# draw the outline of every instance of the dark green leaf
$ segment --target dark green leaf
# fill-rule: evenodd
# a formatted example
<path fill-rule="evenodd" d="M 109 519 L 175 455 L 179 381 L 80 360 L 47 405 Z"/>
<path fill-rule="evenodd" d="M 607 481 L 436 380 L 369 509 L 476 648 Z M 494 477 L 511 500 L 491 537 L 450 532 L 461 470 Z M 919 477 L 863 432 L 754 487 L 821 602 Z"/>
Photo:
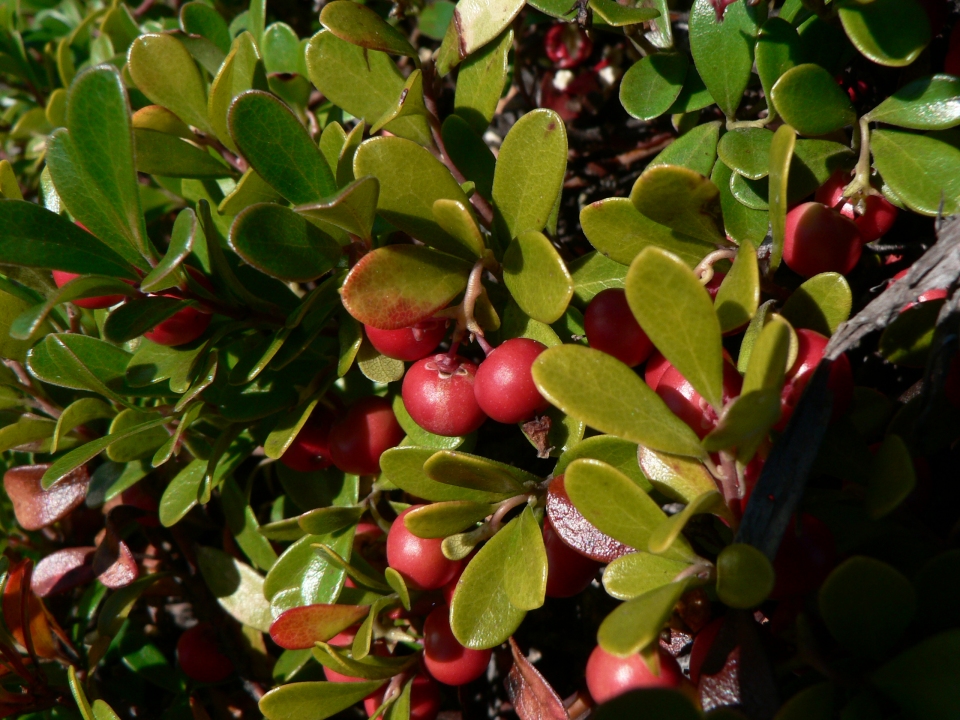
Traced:
<path fill-rule="evenodd" d="M 762 25 L 756 47 L 756 62 L 757 70 L 765 96 L 770 104 L 771 90 L 779 78 L 787 71 L 804 61 L 801 39 L 796 29 L 782 17 L 774 17 L 766 20 Z"/>
<path fill-rule="evenodd" d="M 868 514 L 876 520 L 890 513 L 910 495 L 916 485 L 917 480 L 912 457 L 908 448 L 902 439 L 897 435 L 891 434 L 886 437 L 874 456 L 868 475 L 865 502 Z"/>
<path fill-rule="evenodd" d="M 897 702 L 906 717 L 912 720 L 944 720 L 956 716 L 960 709 L 960 701 L 951 690 L 954 679 L 960 671 L 960 630 L 953 629 L 922 641 L 890 660 L 871 676 L 879 690 Z"/>
<path fill-rule="evenodd" d="M 661 115 L 671 108 L 678 96 L 686 78 L 688 61 L 684 53 L 656 53 L 647 56 L 630 67 L 622 78 L 620 88 L 620 102 L 630 115 L 641 120 L 651 120 Z"/>
<path fill-rule="evenodd" d="M 723 549 L 717 559 L 717 595 L 727 605 L 734 608 L 746 609 L 754 607 L 765 600 L 774 587 L 774 570 L 769 559 L 759 550 L 750 545 L 739 543 L 735 543 Z"/>
<path fill-rule="evenodd" d="M 931 38 L 931 31 L 926 12 L 921 4 L 915 0 L 875 0 L 867 4 L 854 3 L 844 4 L 838 8 L 839 17 L 847 35 L 860 52 L 871 61 L 890 67 L 900 67 L 910 65 L 929 43 Z"/>
<path fill-rule="evenodd" d="M 896 130 L 876 130 L 869 135 L 876 167 L 883 179 L 911 210 L 929 216 L 936 216 L 940 211 L 945 217 L 954 214 L 960 209 L 960 149 L 952 143 L 950 135 L 934 133 L 922 135 Z"/>
<path fill-rule="evenodd" d="M 912 129 L 927 130 L 943 130 L 960 124 L 960 79 L 951 75 L 941 74 L 916 80 L 903 87 L 882 102 L 865 116 L 870 120 Z"/>
<path fill-rule="evenodd" d="M 103 326 L 104 338 L 115 343 L 122 343 L 140 336 L 179 311 L 187 307 L 187 303 L 176 298 L 161 297 L 146 297 L 130 300 L 122 304 L 107 317 Z"/>
<path fill-rule="evenodd" d="M 829 133 L 856 122 L 856 114 L 849 98 L 827 70 L 818 65 L 808 63 L 795 66 L 783 74 L 771 90 L 771 100 L 784 120 L 801 134 L 815 136 Z"/>
<path fill-rule="evenodd" d="M 233 41 L 233 45 L 211 84 L 208 105 L 208 113 L 211 125 L 222 142 L 233 152 L 239 151 L 229 128 L 228 114 L 232 103 L 240 94 L 253 88 L 264 89 L 267 83 L 257 47 L 250 32 L 244 32 Z"/>
<path fill-rule="evenodd" d="M 136 167 L 139 172 L 154 175 L 182 178 L 211 178 L 226 177 L 231 174 L 231 169 L 223 162 L 215 158 L 204 149 L 179 137 L 147 129 L 137 128 L 134 132 L 136 151 Z"/>
<path fill-rule="evenodd" d="M 766 237 L 769 225 L 769 213 L 747 207 L 735 198 L 731 191 L 731 182 L 734 178 L 734 172 L 722 162 L 716 162 L 711 175 L 711 181 L 718 187 L 725 231 L 727 236 L 739 244 L 750 243 L 759 246 Z"/>
<path fill-rule="evenodd" d="M 678 165 L 689 169 L 706 176 L 710 174 L 717 158 L 717 149 L 719 137 L 720 121 L 715 121 L 702 124 L 690 130 L 673 142 L 651 161 L 649 168 L 658 165 Z"/>

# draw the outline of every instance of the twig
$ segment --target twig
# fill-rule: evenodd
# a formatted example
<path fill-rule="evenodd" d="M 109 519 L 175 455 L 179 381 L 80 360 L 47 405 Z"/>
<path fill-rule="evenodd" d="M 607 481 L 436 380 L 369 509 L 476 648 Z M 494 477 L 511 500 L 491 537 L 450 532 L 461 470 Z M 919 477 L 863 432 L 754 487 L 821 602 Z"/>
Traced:
<path fill-rule="evenodd" d="M 32 397 L 38 408 L 54 419 L 58 419 L 63 411 L 45 398 L 35 386 L 31 378 L 21 363 L 15 360 L 9 359 L 4 359 L 3 363 L 15 373 L 21 385 L 21 389 Z"/>

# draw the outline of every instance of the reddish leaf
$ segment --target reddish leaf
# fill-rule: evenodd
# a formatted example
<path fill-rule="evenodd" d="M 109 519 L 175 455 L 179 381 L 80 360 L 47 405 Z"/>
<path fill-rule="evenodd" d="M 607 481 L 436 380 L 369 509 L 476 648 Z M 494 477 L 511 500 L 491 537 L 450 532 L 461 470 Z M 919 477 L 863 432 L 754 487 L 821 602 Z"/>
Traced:
<path fill-rule="evenodd" d="M 734 3 L 737 0 L 709 0 L 711 5 L 713 6 L 716 12 L 718 22 L 722 23 L 726 7 Z"/>
<path fill-rule="evenodd" d="M 97 549 L 93 558 L 92 567 L 94 573 L 101 583 L 113 590 L 131 584 L 139 575 L 139 568 L 128 546 L 117 538 L 116 534 L 108 529 L 103 541 Z"/>
<path fill-rule="evenodd" d="M 26 530 L 37 530 L 58 521 L 84 501 L 89 483 L 89 475 L 85 465 L 77 468 L 48 490 L 44 491 L 41 485 L 41 479 L 49 464 L 16 467 L 7 471 L 4 476 L 4 487 L 11 500 L 18 523 Z"/>
<path fill-rule="evenodd" d="M 308 649 L 314 647 L 315 642 L 328 640 L 343 630 L 365 618 L 369 612 L 369 606 L 317 604 L 289 609 L 281 614 L 271 626 L 270 634 L 275 643 L 286 649 Z"/>
<path fill-rule="evenodd" d="M 32 561 L 25 560 L 10 567 L 6 585 L 4 589 L 2 603 L 4 620 L 15 641 L 28 650 L 32 647 L 33 651 L 38 657 L 48 659 L 58 656 L 56 644 L 41 601 L 30 589 L 30 580 Z"/>
<path fill-rule="evenodd" d="M 568 720 L 568 715 L 560 698 L 549 684 L 525 657 L 511 636 L 509 640 L 514 662 L 505 682 L 507 690 L 515 711 L 521 720 Z"/>
<path fill-rule="evenodd" d="M 569 499 L 565 489 L 563 474 L 553 479 L 549 487 L 547 497 L 547 515 L 560 538 L 571 548 L 592 559 L 602 563 L 608 563 L 617 558 L 636 551 L 634 549 L 601 532 L 585 518 Z"/>
<path fill-rule="evenodd" d="M 59 550 L 44 558 L 36 565 L 31 580 L 31 588 L 38 596 L 43 597 L 68 591 L 93 580 L 95 576 L 92 569 L 92 560 L 96 547 L 78 547 Z"/>

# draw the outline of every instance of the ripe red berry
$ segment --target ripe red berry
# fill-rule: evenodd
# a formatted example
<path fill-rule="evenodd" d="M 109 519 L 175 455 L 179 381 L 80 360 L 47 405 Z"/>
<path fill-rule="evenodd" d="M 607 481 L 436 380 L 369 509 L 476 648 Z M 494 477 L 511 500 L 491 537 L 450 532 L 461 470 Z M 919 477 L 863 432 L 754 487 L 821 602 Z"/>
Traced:
<path fill-rule="evenodd" d="M 394 359 L 406 361 L 416 361 L 426 356 L 436 349 L 442 340 L 446 332 L 446 321 L 438 319 L 429 319 L 410 327 L 397 330 L 383 330 L 367 325 L 363 326 L 367 337 L 376 350 L 383 355 Z"/>
<path fill-rule="evenodd" d="M 209 623 L 201 623 L 183 632 L 178 640 L 176 649 L 178 662 L 186 675 L 197 682 L 208 683 L 217 683 L 226 679 L 235 671 L 230 658 L 219 650 L 215 629 Z"/>
<path fill-rule="evenodd" d="M 465 435 L 479 428 L 486 418 L 477 401 L 474 391 L 477 365 L 459 356 L 451 357 L 446 354 L 438 354 L 421 359 L 412 365 L 405 374 L 402 386 L 402 396 L 405 408 L 415 422 L 422 428 L 436 435 L 449 436 Z"/>
<path fill-rule="evenodd" d="M 798 206 L 787 213 L 783 260 L 794 272 L 808 278 L 823 272 L 835 272 L 846 275 L 858 264 L 862 250 L 862 244 L 856 224 L 835 210 L 817 202 L 809 202 Z"/>
<path fill-rule="evenodd" d="M 546 596 L 556 598 L 572 597 L 585 590 L 596 576 L 601 564 L 585 556 L 566 545 L 556 532 L 548 518 L 544 518 L 542 533 L 547 557 L 548 569 Z"/>
<path fill-rule="evenodd" d="M 862 244 L 873 242 L 887 233 L 893 225 L 898 215 L 899 209 L 880 195 L 869 195 L 863 200 L 864 213 L 859 215 L 856 211 L 854 205 L 843 199 L 843 191 L 851 179 L 848 174 L 841 170 L 830 177 L 826 183 L 817 190 L 814 200 L 831 208 L 837 209 L 844 217 L 853 220 L 859 231 Z"/>
<path fill-rule="evenodd" d="M 522 422 L 547 409 L 550 405 L 540 394 L 532 378 L 531 368 L 534 361 L 546 348 L 541 342 L 526 338 L 515 338 L 506 341 L 492 351 L 477 369 L 474 385 L 475 396 L 481 410 L 488 416 L 498 422 L 509 424 Z"/>
<path fill-rule="evenodd" d="M 671 366 L 664 356 L 656 350 L 646 363 L 644 379 L 646 383 L 652 390 L 656 391 L 660 381 L 664 374 Z"/>
<path fill-rule="evenodd" d="M 653 344 L 642 329 L 628 306 L 624 290 L 611 288 L 598 293 L 591 301 L 584 314 L 584 325 L 588 341 L 591 347 L 611 355 L 632 368 L 648 358 L 654 351 Z"/>
<path fill-rule="evenodd" d="M 653 674 L 639 653 L 625 658 L 620 658 L 606 652 L 599 645 L 591 652 L 586 669 L 586 681 L 589 692 L 597 703 L 603 703 L 631 690 L 643 688 L 676 688 L 682 681 L 683 675 L 675 659 L 661 648 L 658 648 L 660 667 L 659 675 Z"/>
<path fill-rule="evenodd" d="M 428 590 L 440 588 L 454 579 L 461 567 L 461 562 L 448 560 L 441 551 L 442 540 L 438 538 L 419 538 L 408 530 L 404 523 L 404 519 L 409 512 L 423 505 L 414 505 L 402 512 L 393 523 L 388 534 L 386 545 L 387 560 L 390 566 L 400 574 L 408 585 L 415 589 Z"/>
<path fill-rule="evenodd" d="M 834 538 L 828 527 L 820 520 L 810 514 L 801 514 L 799 524 L 793 519 L 789 525 L 773 562 L 775 574 L 775 585 L 769 597 L 773 599 L 782 599 L 793 596 L 804 595 L 819 588 L 836 563 L 836 548 Z"/>
<path fill-rule="evenodd" d="M 144 337 L 158 344 L 166 346 L 177 346 L 189 343 L 198 338 L 205 332 L 210 323 L 212 317 L 210 313 L 192 306 L 188 306 L 178 311 L 171 317 L 161 322 L 151 330 L 144 333 Z"/>
<path fill-rule="evenodd" d="M 100 309 L 110 307 L 120 302 L 124 299 L 124 295 L 107 295 L 73 300 L 73 304 L 79 307 L 89 309 Z M 54 270 L 52 273 L 55 284 L 58 288 L 62 287 L 80 275 L 63 271 Z"/>
<path fill-rule="evenodd" d="M 416 675 L 413 680 L 410 697 L 410 720 L 435 720 L 439 712 L 441 701 L 440 689 L 436 681 L 426 674 L 421 672 Z M 381 705 L 384 692 L 377 691 L 369 696 L 364 701 L 364 708 L 368 716 L 372 716 Z"/>
<path fill-rule="evenodd" d="M 298 433 L 293 442 L 283 454 L 280 459 L 283 464 L 292 469 L 299 472 L 311 472 L 327 468 L 331 463 L 331 455 L 329 439 L 331 428 L 331 419 L 325 414 L 317 419 L 311 418 Z"/>
<path fill-rule="evenodd" d="M 424 663 L 430 675 L 443 684 L 456 686 L 466 684 L 479 677 L 486 671 L 492 653 L 491 649 L 481 650 L 469 649 L 460 644 L 453 634 L 449 621 L 449 608 L 442 606 L 433 610 L 425 621 L 423 631 Z"/>
<path fill-rule="evenodd" d="M 545 36 L 544 43 L 545 51 L 549 59 L 560 69 L 568 69 L 578 66 L 590 56 L 593 48 L 593 43 L 584 31 L 574 24 L 560 23 L 550 27 Z"/>
<path fill-rule="evenodd" d="M 665 371 L 658 382 L 656 391 L 673 413 L 687 423 L 702 440 L 716 425 L 718 421 L 717 409 L 712 408 L 672 364 Z M 728 360 L 723 361 L 723 386 L 722 401 L 724 406 L 739 394 L 742 386 L 742 378 L 736 368 Z"/>
<path fill-rule="evenodd" d="M 329 436 L 330 457 L 336 467 L 347 473 L 363 475 L 380 473 L 379 459 L 382 453 L 399 444 L 405 434 L 395 417 L 390 402 L 383 397 L 369 396 L 361 399 L 348 408 L 345 414 L 332 426 Z"/>
<path fill-rule="evenodd" d="M 783 431 L 806 386 L 823 356 L 824 351 L 829 339 L 814 331 L 807 329 L 796 330 L 798 342 L 798 355 L 793 365 L 787 373 L 781 396 L 781 417 L 774 429 Z M 833 363 L 828 380 L 828 388 L 834 393 L 832 419 L 835 420 L 843 415 L 849 407 L 853 397 L 853 384 L 852 369 L 848 358 L 844 353 Z"/>

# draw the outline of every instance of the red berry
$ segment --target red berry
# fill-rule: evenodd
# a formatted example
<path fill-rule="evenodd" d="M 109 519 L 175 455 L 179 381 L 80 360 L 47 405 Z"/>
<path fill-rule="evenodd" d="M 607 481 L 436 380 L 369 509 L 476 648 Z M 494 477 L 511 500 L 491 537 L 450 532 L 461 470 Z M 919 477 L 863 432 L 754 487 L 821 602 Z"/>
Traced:
<path fill-rule="evenodd" d="M 593 48 L 592 42 L 585 32 L 574 24 L 563 23 L 554 25 L 547 31 L 544 41 L 545 52 L 550 60 L 560 69 L 567 69 L 575 67 L 585 61 L 591 53 Z"/>
<path fill-rule="evenodd" d="M 809 202 L 798 206 L 787 213 L 783 260 L 793 271 L 805 277 L 810 277 L 825 272 L 836 272 L 846 275 L 858 264 L 862 250 L 860 235 L 856 225 L 837 211 L 818 202 Z"/>
<path fill-rule="evenodd" d="M 367 337 L 378 352 L 390 358 L 406 361 L 416 361 L 431 353 L 440 344 L 446 332 L 446 320 L 432 319 L 421 322 L 414 326 L 397 330 L 383 330 L 367 325 L 363 326 Z"/>
<path fill-rule="evenodd" d="M 108 295 L 72 300 L 73 304 L 79 307 L 89 309 L 99 309 L 111 307 L 124 299 L 124 295 Z M 55 284 L 58 288 L 62 287 L 81 275 L 62 271 L 54 270 L 52 273 Z"/>
<path fill-rule="evenodd" d="M 382 453 L 400 443 L 405 434 L 395 417 L 390 402 L 383 397 L 369 396 L 359 400 L 350 407 L 339 421 L 332 426 L 329 436 L 330 457 L 336 467 L 344 472 L 359 475 L 375 474 L 380 472 L 379 460 Z"/>
<path fill-rule="evenodd" d="M 859 231 L 862 244 L 873 242 L 887 233 L 893 225 L 898 215 L 898 208 L 879 195 L 869 195 L 864 200 L 864 214 L 857 214 L 854 205 L 843 198 L 843 191 L 852 179 L 848 174 L 841 170 L 833 174 L 827 182 L 816 191 L 815 201 L 838 210 L 844 217 L 853 220 Z"/>
<path fill-rule="evenodd" d="M 660 667 L 659 675 L 653 674 L 639 653 L 622 659 L 606 652 L 599 645 L 591 652 L 586 669 L 586 681 L 589 692 L 597 703 L 603 703 L 631 690 L 643 688 L 676 688 L 682 681 L 683 675 L 675 659 L 661 648 L 658 648 Z"/>
<path fill-rule="evenodd" d="M 714 620 L 701 629 L 697 634 L 694 640 L 689 659 L 689 676 L 691 681 L 696 684 L 699 680 L 703 663 L 718 634 L 724 623 L 724 618 L 721 617 Z"/>
<path fill-rule="evenodd" d="M 178 311 L 171 317 L 161 322 L 151 330 L 144 333 L 144 337 L 158 344 L 166 346 L 177 346 L 189 343 L 198 338 L 205 332 L 210 323 L 212 317 L 210 313 L 191 306 L 188 306 Z"/>
<path fill-rule="evenodd" d="M 456 686 L 466 684 L 479 677 L 485 672 L 492 654 L 491 649 L 481 650 L 467 649 L 454 636 L 449 623 L 449 608 L 442 606 L 433 610 L 423 624 L 424 663 L 430 675 L 443 684 Z"/>
<path fill-rule="evenodd" d="M 283 454 L 280 459 L 283 464 L 292 469 L 299 472 L 311 472 L 327 468 L 331 463 L 331 456 L 329 439 L 331 427 L 331 419 L 325 415 L 319 420 L 310 419 L 298 433 L 293 442 Z"/>
<path fill-rule="evenodd" d="M 439 713 L 441 698 L 439 686 L 430 676 L 423 673 L 418 673 L 413 680 L 410 697 L 410 720 L 434 720 Z M 384 692 L 379 691 L 367 697 L 364 701 L 364 708 L 368 716 L 372 716 L 381 705 Z"/>
<path fill-rule="evenodd" d="M 658 383 L 656 391 L 673 413 L 687 423 L 702 440 L 716 425 L 718 420 L 717 409 L 712 408 L 672 364 L 663 374 Z M 724 359 L 723 368 L 723 390 L 722 399 L 724 406 L 740 394 L 742 378 L 734 365 Z"/>
<path fill-rule="evenodd" d="M 404 523 L 404 519 L 409 512 L 423 506 L 414 505 L 402 512 L 393 523 L 388 534 L 386 545 L 387 560 L 390 566 L 402 576 L 407 584 L 415 589 L 425 590 L 438 589 L 454 579 L 461 567 L 461 561 L 451 561 L 444 556 L 441 550 L 442 538 L 419 538 L 408 530 Z"/>
<path fill-rule="evenodd" d="M 422 428 L 436 435 L 449 436 L 465 435 L 479 428 L 486 418 L 477 401 L 474 391 L 477 365 L 459 356 L 451 357 L 445 354 L 437 354 L 419 360 L 408 369 L 403 379 L 402 396 L 405 408 L 415 422 Z"/>
<path fill-rule="evenodd" d="M 648 358 L 655 351 L 652 343 L 640 326 L 628 305 L 624 290 L 611 288 L 598 293 L 591 301 L 584 314 L 584 325 L 588 341 L 591 347 L 611 355 L 632 368 L 638 365 Z"/>
<path fill-rule="evenodd" d="M 781 396 L 782 415 L 775 428 L 782 431 L 790 418 L 806 386 L 823 356 L 824 351 L 829 339 L 814 331 L 807 329 L 796 330 L 798 342 L 798 355 L 793 365 L 787 373 Z M 828 380 L 828 387 L 834 394 L 832 420 L 841 417 L 849 407 L 853 397 L 853 384 L 852 369 L 848 358 L 844 353 L 833 363 Z"/>
<path fill-rule="evenodd" d="M 540 395 L 532 378 L 531 368 L 534 361 L 546 348 L 541 342 L 526 338 L 515 338 L 506 341 L 492 351 L 477 369 L 474 385 L 474 391 L 478 405 L 485 414 L 497 422 L 512 424 L 528 420 L 549 407 L 549 403 Z"/>
<path fill-rule="evenodd" d="M 664 356 L 657 351 L 655 351 L 646 364 L 644 378 L 646 383 L 652 390 L 656 391 L 660 381 L 665 373 L 671 366 Z"/>
<path fill-rule="evenodd" d="M 820 520 L 810 514 L 801 514 L 799 524 L 794 520 L 788 525 L 773 563 L 775 574 L 775 585 L 769 597 L 773 599 L 782 599 L 793 596 L 804 595 L 819 588 L 823 581 L 834 567 L 836 560 L 836 548 L 834 538 L 828 527 Z"/>
<path fill-rule="evenodd" d="M 219 650 L 215 629 L 209 623 L 200 623 L 182 633 L 177 643 L 177 659 L 184 673 L 193 680 L 203 683 L 217 683 L 226 679 L 235 671 L 230 658 Z"/>
<path fill-rule="evenodd" d="M 542 533 L 547 557 L 548 571 L 546 593 L 548 597 L 559 598 L 572 597 L 585 590 L 596 576 L 601 564 L 585 556 L 566 545 L 556 532 L 548 518 L 544 518 Z"/>

